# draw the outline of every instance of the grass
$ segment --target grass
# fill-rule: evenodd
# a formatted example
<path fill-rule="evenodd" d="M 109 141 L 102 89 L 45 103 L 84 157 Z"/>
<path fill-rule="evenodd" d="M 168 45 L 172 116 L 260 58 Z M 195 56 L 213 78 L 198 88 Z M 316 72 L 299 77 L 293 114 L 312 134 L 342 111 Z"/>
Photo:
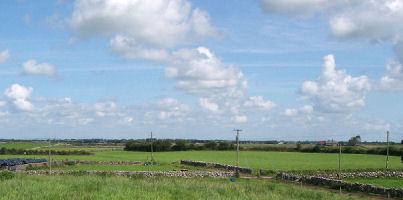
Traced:
<path fill-rule="evenodd" d="M 323 191 L 310 189 L 263 180 L 253 180 L 237 179 L 236 182 L 231 182 L 227 179 L 197 178 L 192 179 L 165 177 L 148 178 L 106 177 L 102 177 L 93 175 L 79 176 L 29 176 L 20 174 L 15 178 L 10 180 L 0 181 L 0 192 L 4 200 L 33 199 L 41 199 L 45 200 L 50 199 L 109 199 L 205 199 L 306 199 L 324 199 L 365 199 L 346 195 L 341 195 L 335 192 Z"/>
<path fill-rule="evenodd" d="M 60 151 L 83 151 L 100 150 L 105 150 L 116 149 L 119 147 L 114 148 L 108 147 L 52 147 L 51 150 Z M 43 150 L 47 151 L 49 149 L 47 148 L 41 148 L 37 150 Z"/>
<path fill-rule="evenodd" d="M 179 171 L 183 169 L 185 169 L 189 171 L 217 171 L 217 169 L 209 168 L 201 168 L 176 164 L 169 164 L 147 165 L 148 166 L 140 165 L 101 165 L 97 164 L 93 165 L 85 164 L 79 164 L 81 165 L 77 165 L 62 167 L 55 167 L 52 169 L 59 170 L 89 170 L 110 171 Z"/>
<path fill-rule="evenodd" d="M 10 149 L 10 148 L 19 149 L 31 149 L 36 147 L 47 146 L 48 144 L 49 143 L 40 142 L 36 143 L 32 142 L 16 142 L 14 143 L 10 143 L 0 144 L 0 148 L 4 148 L 3 147 Z"/>
<path fill-rule="evenodd" d="M 380 186 L 388 188 L 403 188 L 403 178 L 393 177 L 372 177 L 370 178 L 350 178 L 342 179 L 345 181 L 355 183 L 359 183 L 370 184 L 378 186 Z"/>
<path fill-rule="evenodd" d="M 287 170 L 306 170 L 329 169 L 338 169 L 338 154 L 322 153 L 277 152 L 244 151 L 240 153 L 240 166 L 256 169 Z M 167 164 L 180 161 L 181 159 L 186 160 L 196 160 L 201 161 L 216 162 L 224 164 L 236 165 L 236 151 L 181 151 L 179 152 L 160 152 L 154 153 L 155 160 L 159 163 L 163 164 Z M 111 151 L 94 152 L 94 155 L 85 155 L 79 156 L 75 155 L 59 156 L 52 156 L 52 159 L 61 160 L 75 160 L 98 161 L 146 161 L 150 154 L 145 152 Z M 341 167 L 344 169 L 356 169 L 379 168 L 384 168 L 385 164 L 385 156 L 379 155 L 355 154 L 343 154 Z M 403 166 L 398 156 L 390 156 L 390 168 L 401 169 Z M 19 155 L 0 155 L 0 159 L 17 157 L 22 158 L 28 157 L 43 158 L 47 158 L 47 156 Z"/>

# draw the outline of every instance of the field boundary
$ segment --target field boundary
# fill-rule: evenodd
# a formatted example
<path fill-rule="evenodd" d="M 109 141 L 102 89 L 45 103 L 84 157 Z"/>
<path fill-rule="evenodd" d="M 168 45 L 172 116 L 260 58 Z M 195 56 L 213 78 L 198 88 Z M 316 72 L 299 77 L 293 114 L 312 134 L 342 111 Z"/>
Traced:
<path fill-rule="evenodd" d="M 138 175 L 148 177 L 157 177 L 161 176 L 168 177 L 174 177 L 195 178 L 211 177 L 214 178 L 227 178 L 232 177 L 236 174 L 233 172 L 226 172 L 222 171 L 212 172 L 199 172 L 177 171 L 109 171 L 87 170 L 57 170 L 51 172 L 51 175 L 92 175 L 90 174 L 106 176 L 108 175 L 117 176 L 133 176 Z M 48 175 L 50 174 L 48 170 L 31 170 L 24 173 L 31 175 Z"/>
<path fill-rule="evenodd" d="M 292 181 L 310 184 L 314 185 L 323 186 L 329 187 L 333 189 L 337 189 L 341 188 L 348 191 L 354 191 L 366 193 L 377 194 L 384 196 L 392 197 L 403 198 L 403 188 L 386 188 L 369 184 L 356 183 L 352 183 L 340 180 L 336 180 L 331 178 L 327 178 L 319 176 L 297 175 L 289 173 L 282 172 L 277 175 L 279 179 L 287 181 Z M 371 173 L 372 177 L 379 176 L 381 173 Z M 388 174 L 391 175 L 391 173 Z"/>
<path fill-rule="evenodd" d="M 248 174 L 252 174 L 253 170 L 249 168 L 243 168 L 229 165 L 225 165 L 217 163 L 205 162 L 199 161 L 195 161 L 181 160 L 181 164 L 193 166 L 198 167 L 212 167 L 220 169 L 225 169 L 233 171 L 238 171 L 242 173 Z"/>

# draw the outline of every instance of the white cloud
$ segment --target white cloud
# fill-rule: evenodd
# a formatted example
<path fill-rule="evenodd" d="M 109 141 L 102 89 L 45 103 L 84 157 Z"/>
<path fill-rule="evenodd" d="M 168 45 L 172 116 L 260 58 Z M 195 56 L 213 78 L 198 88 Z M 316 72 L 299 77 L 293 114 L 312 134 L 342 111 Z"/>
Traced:
<path fill-rule="evenodd" d="M 246 80 L 243 79 L 243 74 L 238 69 L 231 66 L 227 67 L 208 49 L 204 47 L 200 47 L 196 49 L 182 49 L 174 52 L 168 62 L 168 66 L 165 70 L 165 78 L 177 79 L 176 87 L 189 93 L 209 96 L 219 94 L 230 96 L 243 96 L 243 94 L 240 90 L 246 85 Z"/>
<path fill-rule="evenodd" d="M 244 106 L 249 107 L 255 107 L 260 110 L 264 110 L 267 111 L 272 109 L 276 107 L 277 105 L 271 101 L 269 100 L 265 101 L 262 96 L 252 96 L 254 97 L 250 97 L 247 101 L 244 102 Z"/>
<path fill-rule="evenodd" d="M 299 111 L 304 112 L 302 113 L 307 113 L 308 114 L 313 112 L 313 107 L 310 105 L 306 105 L 302 106 L 300 109 L 299 107 Z"/>
<path fill-rule="evenodd" d="M 158 112 L 158 119 L 161 120 L 181 121 L 185 120 L 187 115 L 192 111 L 192 109 L 189 105 L 181 103 L 176 99 L 172 98 L 165 98 L 156 104 Z"/>
<path fill-rule="evenodd" d="M 4 107 L 6 104 L 6 102 L 4 101 L 0 101 L 0 107 Z"/>
<path fill-rule="evenodd" d="M 403 69 L 402 64 L 399 63 L 395 61 L 389 61 L 386 67 L 386 71 L 382 77 L 380 81 L 380 89 L 383 90 L 402 91 L 403 91 Z"/>
<path fill-rule="evenodd" d="M 366 92 L 370 90 L 370 84 L 369 79 L 365 76 L 353 77 L 347 74 L 345 70 L 336 70 L 335 60 L 333 55 L 324 56 L 324 64 L 321 72 L 315 81 L 308 81 L 304 82 L 300 90 L 301 94 L 309 98 L 314 103 L 315 109 L 324 112 L 348 112 L 361 107 L 365 106 L 365 100 Z"/>
<path fill-rule="evenodd" d="M 214 113 L 218 113 L 220 111 L 219 108 L 218 104 L 212 102 L 211 103 L 209 99 L 205 98 L 200 98 L 199 103 L 202 108 L 203 109 Z"/>
<path fill-rule="evenodd" d="M 295 109 L 291 109 L 287 108 L 287 110 L 286 108 L 282 114 L 286 116 L 294 116 L 298 114 L 298 111 Z"/>
<path fill-rule="evenodd" d="M 145 0 L 129 0 L 121 1 L 115 0 L 111 1 L 105 0 L 77 0 L 74 5 L 74 10 L 72 16 L 69 22 L 73 32 L 78 38 L 84 39 L 102 36 L 112 37 L 117 36 L 126 38 L 126 40 L 120 41 L 126 43 L 120 43 L 116 38 L 110 42 L 113 51 L 120 54 L 124 57 L 143 58 L 148 58 L 152 53 L 154 59 L 156 49 L 165 48 L 171 48 L 180 45 L 190 44 L 197 40 L 207 37 L 217 37 L 218 33 L 215 28 L 210 25 L 208 13 L 197 8 L 193 9 L 190 2 L 186 0 L 155 0 L 151 1 Z M 139 53 L 143 49 L 149 53 Z"/>
<path fill-rule="evenodd" d="M 247 117 L 245 116 L 237 116 L 239 115 L 232 117 L 232 120 L 237 123 L 244 123 L 248 121 Z"/>
<path fill-rule="evenodd" d="M 32 86 L 27 88 L 18 84 L 14 84 L 10 86 L 12 87 L 6 89 L 4 93 L 4 94 L 12 103 L 16 109 L 23 111 L 31 111 L 34 109 L 34 105 L 29 101 L 28 100 L 33 90 Z"/>
<path fill-rule="evenodd" d="M 21 69 L 21 73 L 25 75 L 44 75 L 49 77 L 53 77 L 56 75 L 56 71 L 54 66 L 52 64 L 44 63 L 37 63 L 37 61 L 33 59 L 32 59 L 23 63 L 23 67 Z"/>
<path fill-rule="evenodd" d="M 167 51 L 165 49 L 155 48 L 151 48 L 143 47 L 143 45 L 132 38 L 119 35 L 118 35 L 114 37 L 114 38 L 110 40 L 109 45 L 110 48 L 113 53 L 128 59 L 136 59 L 141 58 L 139 59 L 158 60 L 156 61 L 162 60 L 166 60 L 169 56 Z"/>
<path fill-rule="evenodd" d="M 6 61 L 7 61 L 7 60 L 10 56 L 9 52 L 7 51 L 9 50 L 2 50 L 4 51 L 0 51 L 0 63 L 2 63 Z"/>

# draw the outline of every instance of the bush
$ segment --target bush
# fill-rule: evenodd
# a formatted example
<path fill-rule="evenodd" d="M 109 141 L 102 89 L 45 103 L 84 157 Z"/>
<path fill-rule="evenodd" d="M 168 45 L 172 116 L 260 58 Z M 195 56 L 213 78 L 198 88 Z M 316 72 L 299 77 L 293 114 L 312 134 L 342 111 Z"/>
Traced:
<path fill-rule="evenodd" d="M 217 148 L 217 143 L 214 141 L 210 141 L 204 144 L 205 149 L 216 150 Z"/>
<path fill-rule="evenodd" d="M 15 174 L 11 172 L 0 172 L 0 181 L 7 180 L 11 179 L 15 177 Z"/>

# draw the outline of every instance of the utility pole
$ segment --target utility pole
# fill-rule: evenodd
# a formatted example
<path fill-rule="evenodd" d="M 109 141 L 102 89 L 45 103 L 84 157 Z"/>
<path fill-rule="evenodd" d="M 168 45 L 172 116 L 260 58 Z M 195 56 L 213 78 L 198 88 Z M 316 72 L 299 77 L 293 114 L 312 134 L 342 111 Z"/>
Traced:
<path fill-rule="evenodd" d="M 386 169 L 388 169 L 389 165 L 389 131 L 387 131 L 387 150 L 386 165 Z"/>
<path fill-rule="evenodd" d="M 237 129 L 235 129 L 233 130 L 237 132 L 236 138 L 237 148 L 237 160 L 236 158 L 237 168 L 236 173 L 238 173 L 239 163 L 239 132 L 243 130 Z"/>
<path fill-rule="evenodd" d="M 153 143 L 152 130 L 151 132 L 151 137 L 150 135 L 151 139 L 151 163 L 153 164 L 154 163 L 153 152 Z"/>
<path fill-rule="evenodd" d="M 49 137 L 48 141 L 49 145 L 48 143 L 49 147 L 48 148 L 48 152 L 49 156 L 48 154 L 49 166 L 49 174 L 51 174 L 51 142 Z"/>
<path fill-rule="evenodd" d="M 339 142 L 338 146 L 339 144 L 339 162 L 338 177 L 340 181 L 341 178 L 341 152 L 342 154 L 341 144 L 343 143 Z M 340 185 L 339 189 L 340 195 L 341 193 L 341 187 Z"/>

